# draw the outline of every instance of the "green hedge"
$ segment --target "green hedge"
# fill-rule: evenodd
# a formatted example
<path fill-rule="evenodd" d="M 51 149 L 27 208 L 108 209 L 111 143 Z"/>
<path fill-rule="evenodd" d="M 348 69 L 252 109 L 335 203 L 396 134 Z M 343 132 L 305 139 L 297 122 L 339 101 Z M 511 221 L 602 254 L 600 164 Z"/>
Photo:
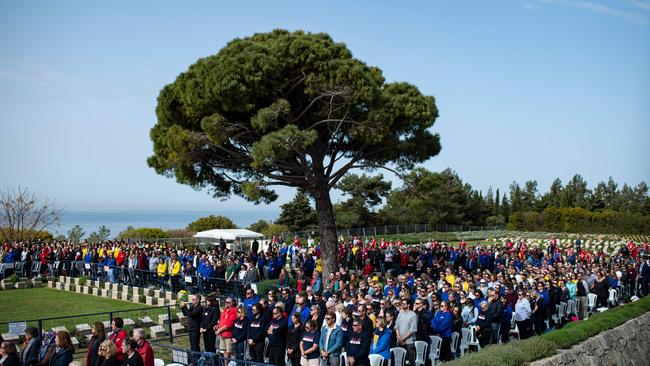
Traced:
<path fill-rule="evenodd" d="M 517 366 L 554 355 L 557 349 L 566 349 L 599 333 L 616 327 L 629 320 L 641 316 L 650 310 L 650 296 L 647 296 L 638 301 L 614 308 L 602 313 L 592 314 L 588 320 L 569 323 L 561 329 L 551 331 L 541 336 L 537 336 L 526 340 L 513 342 L 506 344 L 493 345 L 483 348 L 481 352 L 468 354 L 460 359 L 445 363 L 444 365 L 456 366 L 509 365 Z"/>
<path fill-rule="evenodd" d="M 597 233 L 623 233 L 650 234 L 650 216 L 637 213 L 621 212 L 609 210 L 599 211 L 592 211 L 582 208 L 575 207 L 573 208 L 547 208 L 540 212 L 531 211 L 513 213 L 509 218 L 508 229 L 513 230 L 540 231 L 580 232 Z"/>

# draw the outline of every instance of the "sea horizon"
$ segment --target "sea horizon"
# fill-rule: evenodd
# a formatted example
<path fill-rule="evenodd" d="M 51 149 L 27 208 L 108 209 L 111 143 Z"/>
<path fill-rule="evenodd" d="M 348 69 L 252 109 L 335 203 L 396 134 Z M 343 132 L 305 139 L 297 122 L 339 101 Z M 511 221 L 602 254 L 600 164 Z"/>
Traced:
<path fill-rule="evenodd" d="M 130 226 L 137 228 L 145 227 L 150 228 L 159 228 L 165 230 L 186 228 L 188 224 L 201 217 L 212 215 L 220 215 L 228 217 L 240 228 L 244 228 L 262 219 L 267 220 L 275 220 L 280 213 L 274 210 L 241 211 L 233 210 L 216 211 L 212 210 L 172 210 L 168 209 L 148 210 L 118 210 L 114 209 L 98 210 L 63 210 L 59 225 L 46 229 L 55 236 L 59 234 L 67 236 L 67 232 L 78 224 L 85 232 L 84 238 L 104 224 L 110 231 L 111 239 Z"/>

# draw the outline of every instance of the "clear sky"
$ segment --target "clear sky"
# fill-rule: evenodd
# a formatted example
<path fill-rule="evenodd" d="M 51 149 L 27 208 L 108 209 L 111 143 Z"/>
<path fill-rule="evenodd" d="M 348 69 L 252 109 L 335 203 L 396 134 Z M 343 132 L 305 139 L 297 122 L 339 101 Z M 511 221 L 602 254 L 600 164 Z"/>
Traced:
<path fill-rule="evenodd" d="M 617 0 L 605 1 L 542 0 L 446 1 L 111 1 L 4 1 L 0 3 L 0 188 L 24 186 L 50 197 L 60 206 L 78 210 L 272 210 L 292 198 L 292 191 L 281 191 L 280 199 L 272 205 L 259 207 L 236 198 L 223 202 L 156 174 L 144 161 L 153 152 L 148 132 L 155 123 L 154 109 L 159 91 L 199 58 L 214 54 L 230 40 L 278 28 L 328 33 L 337 41 L 345 42 L 356 57 L 383 70 L 387 81 L 408 81 L 435 98 L 441 114 L 433 129 L 441 135 L 443 151 L 423 165 L 432 171 L 451 167 L 476 188 L 486 190 L 489 186 L 507 189 L 510 182 L 536 179 L 544 192 L 556 176 L 567 182 L 574 173 L 581 173 L 591 186 L 611 176 L 620 184 L 650 180 L 650 1 Z"/>

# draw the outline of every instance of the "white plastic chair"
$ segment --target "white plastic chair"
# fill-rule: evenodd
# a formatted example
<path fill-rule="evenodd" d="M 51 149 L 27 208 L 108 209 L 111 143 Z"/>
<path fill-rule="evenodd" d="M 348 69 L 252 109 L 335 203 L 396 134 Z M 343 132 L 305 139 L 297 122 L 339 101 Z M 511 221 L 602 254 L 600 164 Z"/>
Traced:
<path fill-rule="evenodd" d="M 165 364 L 163 360 L 161 359 L 155 358 L 154 361 L 154 366 L 165 366 Z"/>
<path fill-rule="evenodd" d="M 465 350 L 469 350 L 470 346 L 476 346 L 478 351 L 482 350 L 480 344 L 476 338 L 474 330 L 476 328 L 461 328 L 462 334 L 460 348 L 461 354 L 461 358 L 464 354 Z"/>
<path fill-rule="evenodd" d="M 348 361 L 347 354 L 346 352 L 342 352 L 340 356 L 340 366 L 348 366 Z"/>
<path fill-rule="evenodd" d="M 568 300 L 567 303 L 567 307 L 566 316 L 567 316 L 570 314 L 577 314 L 576 300 Z"/>
<path fill-rule="evenodd" d="M 378 354 L 371 354 L 368 356 L 369 360 L 370 366 L 381 366 L 383 365 L 384 357 Z"/>
<path fill-rule="evenodd" d="M 430 336 L 431 343 L 428 357 L 430 361 L 433 366 L 437 365 L 440 359 L 440 351 L 442 342 L 442 338 L 437 336 Z"/>
<path fill-rule="evenodd" d="M 416 353 L 415 366 L 422 366 L 426 363 L 425 362 L 427 355 L 427 350 L 428 346 L 427 342 L 421 341 L 415 341 L 414 344 L 415 345 Z"/>
<path fill-rule="evenodd" d="M 558 305 L 556 305 L 557 313 L 552 315 L 551 317 L 555 324 L 560 324 L 566 315 L 566 313 L 567 303 L 563 302 L 562 302 Z"/>
<path fill-rule="evenodd" d="M 268 350 L 268 346 L 269 342 L 268 338 L 265 338 L 265 342 L 263 354 L 263 358 L 265 363 L 269 363 L 269 359 L 270 360 L 267 352 Z"/>
<path fill-rule="evenodd" d="M 398 347 L 393 347 L 395 348 L 391 348 L 391 353 L 392 357 L 395 361 L 394 366 L 405 366 L 406 351 L 404 348 Z"/>
<path fill-rule="evenodd" d="M 460 338 L 460 334 L 457 332 L 453 332 L 452 335 L 451 339 L 450 348 L 452 356 L 455 360 L 456 354 L 458 350 Z"/>
<path fill-rule="evenodd" d="M 609 291 L 608 305 L 611 307 L 614 307 L 618 305 L 618 301 L 619 297 L 618 291 L 615 289 L 610 288 Z"/>
<path fill-rule="evenodd" d="M 592 293 L 587 294 L 588 300 L 586 307 L 587 307 L 587 313 L 590 314 L 594 312 L 595 310 L 597 299 L 597 295 Z"/>

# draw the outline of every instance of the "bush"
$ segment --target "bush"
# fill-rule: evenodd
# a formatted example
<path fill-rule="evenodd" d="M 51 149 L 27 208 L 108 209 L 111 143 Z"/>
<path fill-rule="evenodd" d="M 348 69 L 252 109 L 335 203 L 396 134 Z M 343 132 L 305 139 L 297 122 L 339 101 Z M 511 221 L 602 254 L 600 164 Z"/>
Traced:
<path fill-rule="evenodd" d="M 504 366 L 516 366 L 521 365 L 526 361 L 526 357 L 522 351 L 513 344 L 501 344 L 503 345 L 490 346 L 483 348 L 479 353 L 471 353 L 457 360 L 444 364 L 451 366 L 491 366 L 495 365 Z"/>
<path fill-rule="evenodd" d="M 523 341 L 519 341 L 512 343 L 514 347 L 522 351 L 525 357 L 525 362 L 532 362 L 532 361 L 549 357 L 555 354 L 557 348 L 555 344 L 543 338 L 539 337 L 534 337 Z"/>

